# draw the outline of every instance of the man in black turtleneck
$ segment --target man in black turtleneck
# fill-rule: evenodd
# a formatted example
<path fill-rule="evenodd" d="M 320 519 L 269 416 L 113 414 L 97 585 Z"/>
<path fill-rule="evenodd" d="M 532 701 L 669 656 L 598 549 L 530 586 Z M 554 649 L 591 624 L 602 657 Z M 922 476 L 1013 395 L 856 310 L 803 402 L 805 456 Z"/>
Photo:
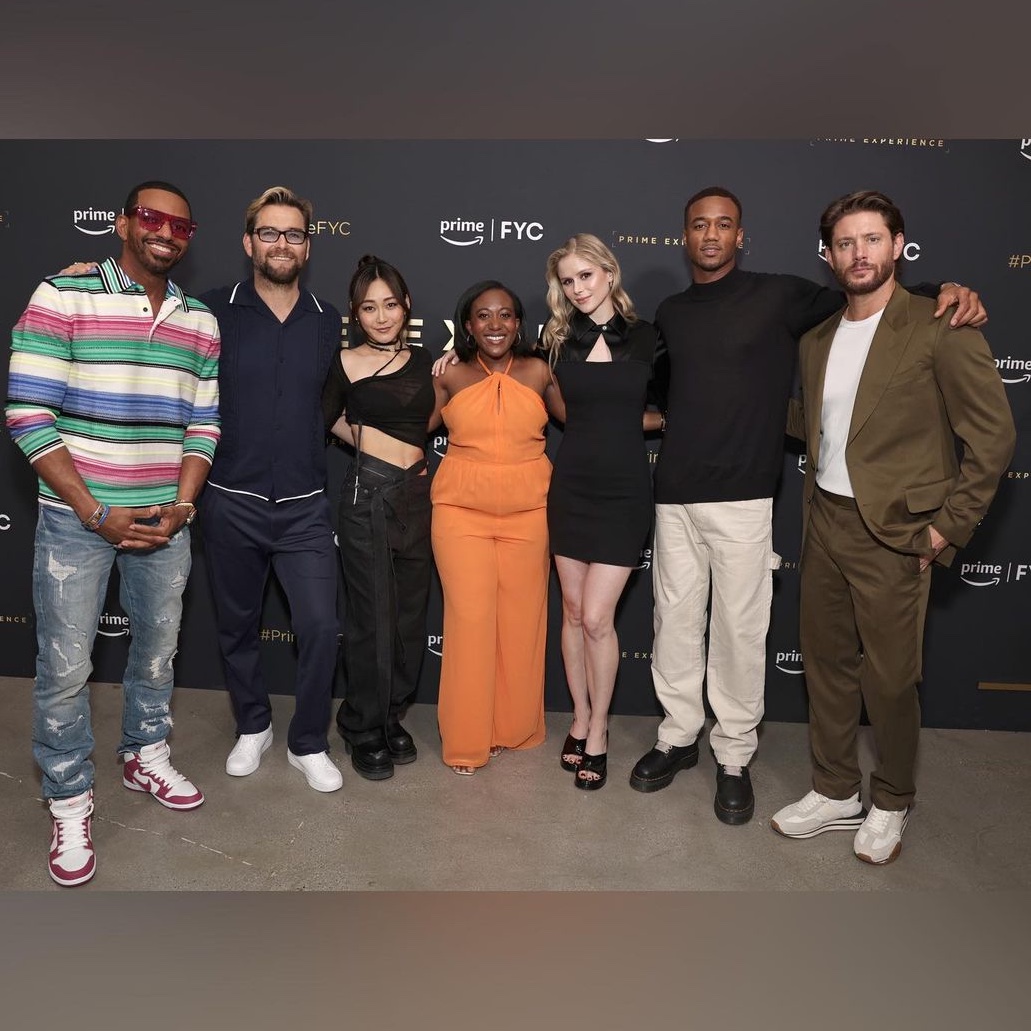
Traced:
<path fill-rule="evenodd" d="M 656 520 L 653 571 L 655 605 L 653 683 L 665 713 L 655 747 L 639 760 L 630 777 L 631 786 L 646 793 L 668 786 L 678 770 L 695 765 L 704 718 L 703 679 L 716 720 L 709 739 L 717 764 L 716 816 L 726 824 L 743 824 L 753 817 L 754 799 L 748 771 L 764 706 L 765 641 L 769 625 L 773 569 L 781 564 L 772 547 L 772 500 L 782 464 L 787 402 L 792 386 L 799 336 L 843 307 L 844 295 L 799 277 L 746 272 L 736 268 L 736 253 L 743 245 L 740 201 L 726 189 L 712 186 L 694 195 L 685 206 L 684 246 L 692 269 L 693 286 L 661 302 L 655 320 L 664 350 L 656 370 L 660 394 L 667 394 L 667 425 L 655 475 Z M 936 316 L 958 303 L 951 323 L 979 325 L 986 317 L 975 292 L 948 283 L 938 297 Z M 710 582 L 712 597 L 707 656 L 705 641 Z M 913 290 L 933 297 L 938 288 L 922 286 Z"/>

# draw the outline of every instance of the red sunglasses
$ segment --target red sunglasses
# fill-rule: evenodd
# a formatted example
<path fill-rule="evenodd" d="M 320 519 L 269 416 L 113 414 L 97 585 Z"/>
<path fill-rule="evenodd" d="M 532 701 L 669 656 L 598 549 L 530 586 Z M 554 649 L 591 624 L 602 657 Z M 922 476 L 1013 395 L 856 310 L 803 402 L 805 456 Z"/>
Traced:
<path fill-rule="evenodd" d="M 189 219 L 171 215 L 164 212 L 139 205 L 135 205 L 126 212 L 127 217 L 136 217 L 143 228 L 149 232 L 159 232 L 167 222 L 174 237 L 183 240 L 191 239 L 197 228 L 197 223 Z"/>

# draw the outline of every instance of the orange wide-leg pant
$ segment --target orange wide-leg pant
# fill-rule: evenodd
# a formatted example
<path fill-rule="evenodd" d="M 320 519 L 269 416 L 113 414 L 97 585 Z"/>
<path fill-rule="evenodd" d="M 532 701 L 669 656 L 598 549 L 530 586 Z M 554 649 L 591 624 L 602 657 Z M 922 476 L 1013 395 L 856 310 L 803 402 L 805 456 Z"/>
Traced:
<path fill-rule="evenodd" d="M 546 508 L 494 515 L 453 505 L 434 503 L 431 543 L 444 594 L 443 651 L 437 715 L 446 765 L 484 766 L 492 745 L 515 749 L 535 747 L 545 740 L 543 699 L 549 566 Z"/>

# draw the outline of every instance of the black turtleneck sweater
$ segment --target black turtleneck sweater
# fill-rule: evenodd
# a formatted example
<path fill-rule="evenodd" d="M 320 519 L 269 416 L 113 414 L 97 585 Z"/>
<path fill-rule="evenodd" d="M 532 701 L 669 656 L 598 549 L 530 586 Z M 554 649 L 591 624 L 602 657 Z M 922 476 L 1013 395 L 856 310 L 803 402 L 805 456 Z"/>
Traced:
<path fill-rule="evenodd" d="M 654 478 L 656 504 L 737 501 L 773 496 L 782 467 L 787 402 L 792 389 L 799 337 L 844 307 L 845 295 L 797 276 L 748 272 L 736 268 L 714 283 L 697 284 L 661 302 L 654 321 L 661 337 L 656 366 L 656 392 L 666 403 L 667 424 Z M 910 292 L 937 297 L 937 285 L 921 284 Z"/>

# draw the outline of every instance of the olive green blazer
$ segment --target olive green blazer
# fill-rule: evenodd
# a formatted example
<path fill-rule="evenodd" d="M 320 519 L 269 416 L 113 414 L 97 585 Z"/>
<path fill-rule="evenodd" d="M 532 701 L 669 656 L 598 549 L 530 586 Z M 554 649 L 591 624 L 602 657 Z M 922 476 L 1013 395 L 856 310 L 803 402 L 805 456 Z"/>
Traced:
<path fill-rule="evenodd" d="M 934 318 L 935 300 L 917 297 L 897 284 L 875 333 L 861 377 L 852 416 L 845 458 L 859 511 L 871 533 L 886 547 L 909 555 L 930 553 L 930 525 L 951 544 L 936 559 L 945 566 L 952 561 L 957 547 L 965 546 L 986 512 L 1015 449 L 1015 428 L 1005 390 L 985 339 L 979 331 L 967 327 L 949 328 L 949 314 Z M 827 359 L 842 311 L 805 334 L 800 342 L 801 401 L 793 400 L 788 412 L 788 432 L 804 441 L 808 455 L 803 498 L 803 539 L 816 486 L 820 448 L 822 399 Z"/>

